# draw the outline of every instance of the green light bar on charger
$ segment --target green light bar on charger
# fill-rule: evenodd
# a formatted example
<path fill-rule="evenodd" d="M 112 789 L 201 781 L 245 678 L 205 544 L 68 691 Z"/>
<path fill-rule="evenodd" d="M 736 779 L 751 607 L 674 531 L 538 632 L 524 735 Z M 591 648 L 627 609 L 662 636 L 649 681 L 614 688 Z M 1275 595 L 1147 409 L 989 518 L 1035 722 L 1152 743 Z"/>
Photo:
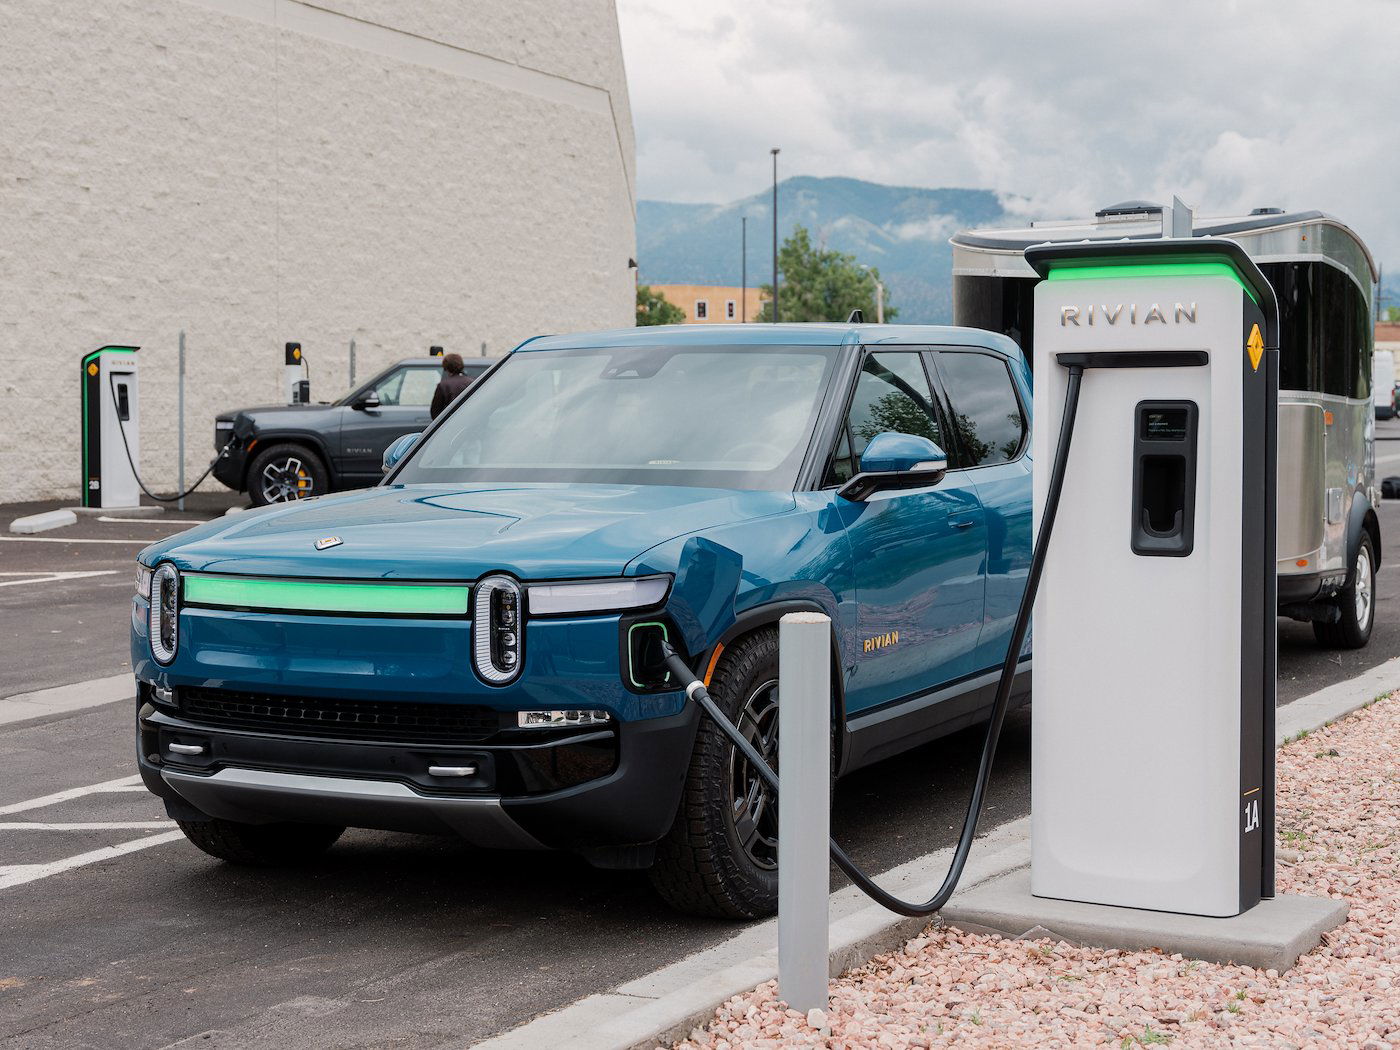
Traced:
<path fill-rule="evenodd" d="M 1116 264 L 1105 261 L 1064 260 L 1052 262 L 1046 280 L 1051 281 L 1151 277 L 1169 278 L 1191 276 L 1225 277 L 1235 282 L 1257 303 L 1258 299 L 1252 288 L 1246 283 L 1233 265 L 1225 261 L 1164 261 L 1148 263 L 1130 263 Z"/>
<path fill-rule="evenodd" d="M 250 609 L 306 613 L 338 613 L 358 615 L 410 616 L 467 616 L 471 587 L 458 584 L 378 583 L 298 580 L 194 574 L 183 574 L 183 604 L 217 608 Z"/>

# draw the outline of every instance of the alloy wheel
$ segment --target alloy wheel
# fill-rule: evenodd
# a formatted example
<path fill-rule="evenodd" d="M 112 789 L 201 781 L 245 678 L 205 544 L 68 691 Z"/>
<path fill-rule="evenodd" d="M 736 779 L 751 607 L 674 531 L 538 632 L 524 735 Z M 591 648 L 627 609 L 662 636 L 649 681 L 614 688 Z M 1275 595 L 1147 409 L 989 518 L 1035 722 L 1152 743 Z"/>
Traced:
<path fill-rule="evenodd" d="M 729 817 L 739 843 L 747 857 L 759 868 L 772 871 L 777 865 L 777 801 L 737 749 L 731 747 L 729 762 Z M 774 772 L 778 766 L 778 681 L 774 679 L 760 684 L 753 690 L 740 711 L 737 726 Z"/>
<path fill-rule="evenodd" d="M 1354 595 L 1356 623 L 1363 632 L 1369 627 L 1373 601 L 1373 578 L 1368 547 L 1363 543 L 1358 550 L 1353 589 Z"/>
<path fill-rule="evenodd" d="M 271 503 L 298 500 L 312 495 L 314 483 L 312 476 L 299 457 L 289 456 L 283 459 L 270 462 L 263 469 L 261 479 L 262 494 L 265 501 Z"/>

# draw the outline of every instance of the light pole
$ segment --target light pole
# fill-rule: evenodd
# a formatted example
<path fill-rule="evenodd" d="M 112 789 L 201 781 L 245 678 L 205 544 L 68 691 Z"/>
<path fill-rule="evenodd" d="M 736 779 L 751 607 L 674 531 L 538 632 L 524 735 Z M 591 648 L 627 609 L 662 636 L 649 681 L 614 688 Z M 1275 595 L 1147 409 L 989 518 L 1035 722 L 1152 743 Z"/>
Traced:
<path fill-rule="evenodd" d="M 771 148 L 773 164 L 772 212 L 772 322 L 777 323 L 779 319 L 778 302 L 778 204 L 777 161 L 780 148 Z"/>
<path fill-rule="evenodd" d="M 746 323 L 746 296 L 747 288 L 746 265 L 747 260 L 746 241 L 747 216 L 742 216 L 741 221 L 741 298 L 740 302 L 741 312 L 741 323 Z"/>
<path fill-rule="evenodd" d="M 884 285 L 880 279 L 875 273 L 871 266 L 867 264 L 861 264 L 860 268 L 868 272 L 871 276 L 875 283 L 876 289 L 876 319 L 877 323 L 884 324 Z"/>

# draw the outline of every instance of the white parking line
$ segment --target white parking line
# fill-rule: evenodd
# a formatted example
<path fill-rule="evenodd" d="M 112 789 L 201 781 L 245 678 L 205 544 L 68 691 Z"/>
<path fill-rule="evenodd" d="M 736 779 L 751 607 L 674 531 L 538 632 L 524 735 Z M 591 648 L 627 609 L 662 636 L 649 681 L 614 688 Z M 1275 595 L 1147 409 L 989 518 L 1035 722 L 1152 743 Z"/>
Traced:
<path fill-rule="evenodd" d="M 64 686 L 53 687 L 7 697 L 0 701 L 0 726 L 56 714 L 67 713 L 135 698 L 135 684 L 130 672 Z"/>
<path fill-rule="evenodd" d="M 0 822 L 0 831 L 30 830 L 51 831 L 141 830 L 156 829 L 168 829 L 172 822 L 168 819 L 156 821 L 71 822 L 54 823 L 34 822 Z"/>
<path fill-rule="evenodd" d="M 4 587 L 31 584 L 43 584 L 101 576 L 114 575 L 123 570 L 89 570 L 83 571 L 21 572 L 0 572 L 0 587 Z"/>
<path fill-rule="evenodd" d="M 0 816 L 57 804 L 94 793 L 125 790 L 138 785 L 140 775 L 132 775 L 118 779 L 87 786 L 68 789 L 32 799 L 0 806 Z"/>
<path fill-rule="evenodd" d="M 124 523 L 157 525 L 178 524 L 194 524 L 207 523 L 208 519 L 143 518 L 127 518 L 111 516 L 98 516 L 96 520 L 100 522 L 111 523 Z"/>
<path fill-rule="evenodd" d="M 124 539 L 108 538 L 72 538 L 29 536 L 0 536 L 0 542 L 43 542 L 65 544 L 134 544 L 145 545 L 154 541 L 149 538 Z"/>
<path fill-rule="evenodd" d="M 111 846 L 104 847 L 57 861 L 41 864 L 23 864 L 0 867 L 0 890 L 36 881 L 74 869 L 114 859 L 141 850 L 180 839 L 184 836 L 180 830 L 174 830 Z"/>

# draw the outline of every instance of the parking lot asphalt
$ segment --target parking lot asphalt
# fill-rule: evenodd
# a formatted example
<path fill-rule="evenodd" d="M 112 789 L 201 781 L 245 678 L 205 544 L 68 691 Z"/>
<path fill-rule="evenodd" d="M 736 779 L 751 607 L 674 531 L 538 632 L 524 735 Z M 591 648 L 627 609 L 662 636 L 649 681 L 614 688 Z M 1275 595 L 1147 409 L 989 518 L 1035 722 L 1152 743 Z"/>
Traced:
<path fill-rule="evenodd" d="M 451 839 L 352 830 L 324 859 L 299 869 L 269 871 L 231 868 L 201 854 L 178 837 L 158 801 L 133 785 L 131 706 L 129 700 L 0 727 L 0 1048 L 242 1046 L 261 1039 L 311 1047 L 464 1045 L 579 997 L 641 975 L 734 934 L 735 925 L 680 917 L 658 902 L 641 874 L 596 871 L 569 855 L 479 852 Z M 31 540 L 9 539 L 9 518 L 43 508 L 0 508 L 0 697 L 128 672 L 126 624 L 133 558 L 144 543 L 227 509 L 230 496 L 200 494 L 184 512 L 133 521 L 92 519 Z M 837 785 L 833 831 L 873 871 L 948 845 L 956 835 L 980 744 L 980 730 L 969 730 L 855 774 Z M 1308 626 L 1280 620 L 1279 700 L 1282 704 L 1400 654 L 1400 504 L 1382 507 L 1383 548 L 1390 553 L 1378 580 L 1377 628 L 1367 649 L 1341 653 L 1317 649 Z M 982 828 L 1025 815 L 1029 806 L 1029 714 L 1022 711 L 1007 725 Z M 1400 473 L 1399 442 L 1377 447 L 1379 473 Z"/>

